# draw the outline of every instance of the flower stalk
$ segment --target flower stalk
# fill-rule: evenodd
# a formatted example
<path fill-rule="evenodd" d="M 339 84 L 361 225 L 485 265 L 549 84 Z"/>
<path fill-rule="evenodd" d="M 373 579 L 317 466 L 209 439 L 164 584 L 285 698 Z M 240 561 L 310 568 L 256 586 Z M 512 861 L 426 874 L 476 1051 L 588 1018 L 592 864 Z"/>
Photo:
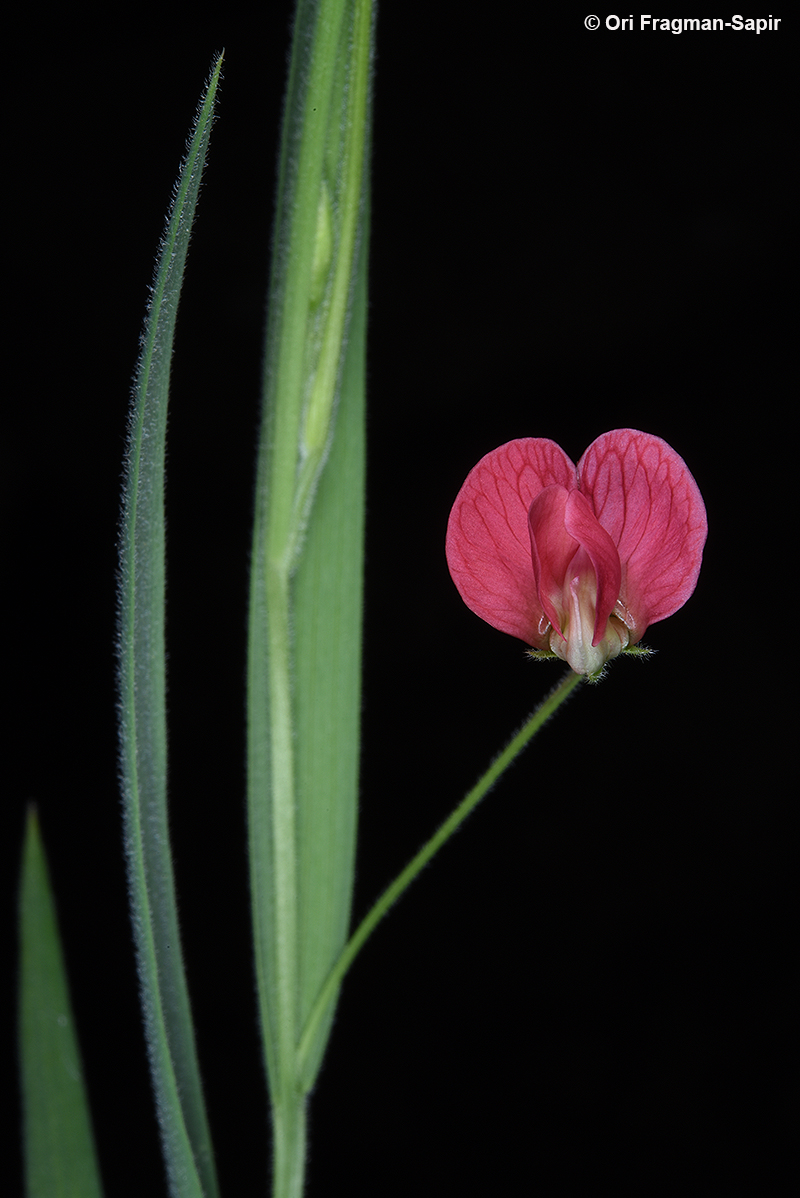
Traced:
<path fill-rule="evenodd" d="M 569 671 L 532 714 L 475 785 L 397 877 L 385 890 L 355 930 L 320 991 L 303 1030 L 298 1052 L 301 1063 L 308 1054 L 318 1025 L 330 1001 L 331 994 L 335 994 L 343 978 L 370 935 L 389 910 L 429 862 L 450 838 L 528 744 L 584 679 L 573 671 Z"/>

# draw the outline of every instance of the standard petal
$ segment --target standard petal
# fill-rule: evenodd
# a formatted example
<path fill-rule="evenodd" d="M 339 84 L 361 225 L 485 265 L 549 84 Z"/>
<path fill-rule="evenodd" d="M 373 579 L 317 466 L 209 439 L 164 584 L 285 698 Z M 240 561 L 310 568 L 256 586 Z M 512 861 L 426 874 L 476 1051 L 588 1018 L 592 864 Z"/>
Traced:
<path fill-rule="evenodd" d="M 635 430 L 623 429 L 603 434 L 586 450 L 578 465 L 579 487 L 618 549 L 622 570 L 620 596 L 635 624 L 630 641 L 639 641 L 647 626 L 674 613 L 686 602 L 696 586 L 707 530 L 705 507 L 697 485 L 682 458 L 661 438 Z"/>
<path fill-rule="evenodd" d="M 508 442 L 485 456 L 470 472 L 457 497 L 448 522 L 446 551 L 451 577 L 468 607 L 492 626 L 539 648 L 545 643 L 539 628 L 543 613 L 538 597 L 532 569 L 528 514 L 532 502 L 545 487 L 556 484 L 568 489 L 575 487 L 575 466 L 557 444 L 546 438 L 525 438 Z"/>

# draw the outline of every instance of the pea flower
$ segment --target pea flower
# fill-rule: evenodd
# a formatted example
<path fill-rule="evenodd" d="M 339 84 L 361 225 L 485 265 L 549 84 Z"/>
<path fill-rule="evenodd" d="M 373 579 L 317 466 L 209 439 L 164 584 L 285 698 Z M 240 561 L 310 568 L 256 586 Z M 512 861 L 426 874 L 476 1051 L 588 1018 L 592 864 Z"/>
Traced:
<path fill-rule="evenodd" d="M 637 430 L 621 429 L 600 435 L 585 452 L 576 467 L 558 445 L 545 437 L 512 440 L 486 455 L 470 472 L 455 501 L 448 523 L 446 551 L 450 574 L 467 606 L 495 628 L 520 638 L 536 651 L 549 651 L 568 663 L 575 672 L 598 678 L 606 662 L 639 643 L 648 626 L 671 615 L 683 605 L 696 587 L 707 530 L 705 508 L 697 485 L 681 457 L 663 439 Z"/>

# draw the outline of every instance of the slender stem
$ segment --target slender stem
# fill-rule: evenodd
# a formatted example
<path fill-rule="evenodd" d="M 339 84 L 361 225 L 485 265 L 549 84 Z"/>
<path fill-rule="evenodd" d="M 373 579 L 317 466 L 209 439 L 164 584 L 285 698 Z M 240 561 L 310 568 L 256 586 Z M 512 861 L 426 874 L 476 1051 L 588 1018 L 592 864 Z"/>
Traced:
<path fill-rule="evenodd" d="M 301 1072 L 318 1024 L 323 1017 L 329 1002 L 358 953 L 374 929 L 390 908 L 425 866 L 462 823 L 527 744 L 572 692 L 584 676 L 569 672 L 531 715 L 524 725 L 446 820 L 378 899 L 350 938 L 323 985 L 307 1020 L 298 1047 L 299 1068 Z"/>
<path fill-rule="evenodd" d="M 306 1098 L 299 1094 L 287 1095 L 286 1100 L 274 1101 L 272 1112 L 274 1139 L 273 1182 L 273 1198 L 302 1198 L 305 1172 L 306 1138 Z"/>

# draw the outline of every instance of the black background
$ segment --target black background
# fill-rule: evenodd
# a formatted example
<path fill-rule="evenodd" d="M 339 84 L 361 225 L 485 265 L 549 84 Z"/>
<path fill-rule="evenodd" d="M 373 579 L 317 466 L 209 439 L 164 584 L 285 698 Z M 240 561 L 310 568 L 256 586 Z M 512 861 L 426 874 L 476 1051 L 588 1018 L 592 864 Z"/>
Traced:
<path fill-rule="evenodd" d="M 551 436 L 575 460 L 600 432 L 631 425 L 664 437 L 687 461 L 708 504 L 709 540 L 696 594 L 645 639 L 659 653 L 647 663 L 618 661 L 600 686 L 580 691 L 391 915 L 348 977 L 324 1068 L 311 1104 L 309 1196 L 592 1191 L 601 1183 L 643 1194 L 684 1179 L 686 1162 L 718 1183 L 728 1169 L 768 1191 L 797 1114 L 789 1039 L 795 911 L 790 895 L 790 711 L 783 691 L 794 667 L 793 539 L 786 517 L 793 441 L 788 369 L 788 82 L 792 27 L 765 34 L 588 33 L 580 9 L 549 16 L 384 4 L 379 15 L 375 94 L 369 362 L 369 452 L 362 797 L 355 914 L 363 913 L 560 675 L 560 666 L 527 662 L 522 645 L 484 625 L 462 605 L 447 573 L 442 546 L 449 508 L 467 472 L 488 449 L 517 436 Z M 127 911 L 116 773 L 113 640 L 116 523 L 129 388 L 156 247 L 194 109 L 214 52 L 226 47 L 224 77 L 179 318 L 171 404 L 168 485 L 171 810 L 187 964 L 224 1194 L 265 1193 L 269 1144 L 249 955 L 245 840 L 243 703 L 248 543 L 274 170 L 289 37 L 288 6 L 273 5 L 264 17 L 199 25 L 187 13 L 107 34 L 70 16 L 14 38 L 6 100 L 8 339 L 3 461 L 9 762 L 3 867 L 7 960 L 14 960 L 15 891 L 25 803 L 37 801 L 54 880 L 108 1196 L 165 1193 L 140 1024 Z M 3 1078 L 14 1093 L 14 1036 L 6 1024 Z M 18 1178 L 18 1127 L 7 1123 L 9 1171 Z"/>

